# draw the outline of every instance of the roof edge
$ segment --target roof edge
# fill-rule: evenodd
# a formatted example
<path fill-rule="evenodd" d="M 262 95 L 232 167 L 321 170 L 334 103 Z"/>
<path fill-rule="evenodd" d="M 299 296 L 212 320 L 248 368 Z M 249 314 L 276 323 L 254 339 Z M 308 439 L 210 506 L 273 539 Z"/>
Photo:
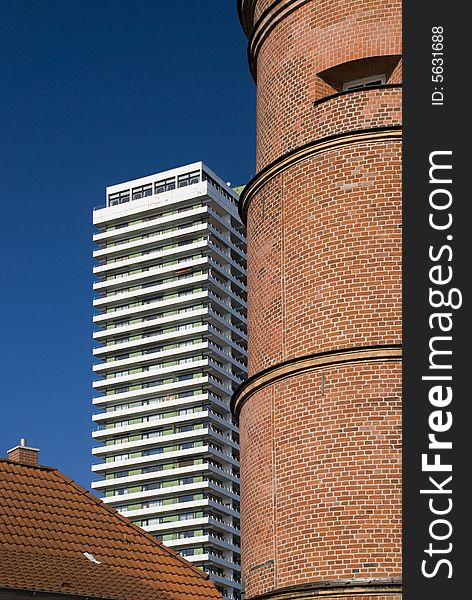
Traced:
<path fill-rule="evenodd" d="M 59 478 L 63 480 L 96 504 L 111 514 L 113 514 L 115 518 L 119 518 L 122 522 L 146 538 L 169 555 L 175 557 L 184 565 L 189 568 L 205 580 L 210 580 L 209 575 L 189 562 L 175 550 L 171 549 L 144 530 L 130 521 L 130 520 L 113 508 L 104 503 L 101 499 L 97 497 L 88 490 L 60 471 L 56 469 L 51 469 Z"/>
<path fill-rule="evenodd" d="M 98 597 L 87 595 L 88 596 L 83 595 L 69 594 L 66 592 L 56 592 L 40 590 L 28 590 L 23 588 L 7 587 L 0 587 L 0 599 L 4 596 L 11 599 L 12 593 L 19 596 L 41 598 L 49 599 L 66 600 L 115 600 L 110 598 Z"/>
<path fill-rule="evenodd" d="M 30 464 L 22 463 L 8 459 L 9 458 L 0 457 L 0 462 L 6 463 L 17 466 L 22 467 L 30 468 L 53 472 L 54 471 L 59 472 L 57 468 L 39 464 Z"/>
<path fill-rule="evenodd" d="M 106 504 L 99 498 L 94 495 L 88 490 L 60 471 L 56 468 L 42 465 L 33 465 L 21 463 L 0 457 L 0 463 L 10 464 L 18 468 L 29 468 L 52 473 L 64 482 L 73 487 L 80 493 L 86 496 L 88 500 L 94 503 L 102 509 L 117 518 L 142 536 L 146 538 L 170 556 L 177 558 L 186 567 L 206 581 L 210 580 L 209 575 L 189 562 L 175 550 L 170 548 L 136 525 L 116 510 Z M 0 594 L 1 592 L 3 588 L 0 588 Z M 90 597 L 89 600 L 95 600 Z"/>

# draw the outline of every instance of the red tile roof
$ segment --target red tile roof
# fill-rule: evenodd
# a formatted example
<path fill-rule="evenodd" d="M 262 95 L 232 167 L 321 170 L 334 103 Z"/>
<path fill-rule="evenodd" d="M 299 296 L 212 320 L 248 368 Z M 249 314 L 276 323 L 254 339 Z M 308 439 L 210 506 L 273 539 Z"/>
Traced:
<path fill-rule="evenodd" d="M 30 466 L 0 459 L 0 589 L 30 590 L 112 600 L 190 600 L 221 599 L 220 595 L 206 575 L 175 552 L 156 540 L 57 470 L 40 466 Z M 97 563 L 86 557 L 84 553 L 90 553 Z"/>

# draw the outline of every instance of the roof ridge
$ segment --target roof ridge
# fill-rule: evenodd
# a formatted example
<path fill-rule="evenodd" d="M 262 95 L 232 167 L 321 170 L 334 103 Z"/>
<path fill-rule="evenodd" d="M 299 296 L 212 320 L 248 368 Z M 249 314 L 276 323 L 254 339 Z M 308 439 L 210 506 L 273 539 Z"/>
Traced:
<path fill-rule="evenodd" d="M 113 508 L 109 506 L 100 499 L 94 495 L 88 490 L 60 471 L 56 469 L 51 469 L 52 472 L 71 486 L 77 489 L 81 494 L 85 495 L 103 509 L 117 517 L 125 524 L 130 527 L 142 536 L 144 536 L 159 548 L 169 555 L 175 557 L 184 565 L 205 580 L 209 580 L 209 575 L 189 562 L 175 550 L 168 547 L 149 533 L 133 523 L 126 517 Z"/>
<path fill-rule="evenodd" d="M 9 464 L 21 467 L 26 467 L 41 470 L 52 472 L 53 471 L 58 472 L 57 468 L 39 464 L 35 464 L 23 463 L 6 458 L 0 456 L 0 462 Z"/>

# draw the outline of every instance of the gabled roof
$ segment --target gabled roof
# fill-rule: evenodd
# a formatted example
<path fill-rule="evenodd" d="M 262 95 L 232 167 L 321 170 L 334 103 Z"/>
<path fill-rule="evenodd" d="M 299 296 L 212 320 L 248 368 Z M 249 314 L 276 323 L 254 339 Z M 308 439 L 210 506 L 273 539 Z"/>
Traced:
<path fill-rule="evenodd" d="M 49 467 L 24 465 L 0 458 L 0 590 L 28 590 L 95 599 L 118 600 L 190 600 L 221 599 L 220 595 L 206 575 L 179 555 L 131 523 L 124 517 L 58 471 Z"/>

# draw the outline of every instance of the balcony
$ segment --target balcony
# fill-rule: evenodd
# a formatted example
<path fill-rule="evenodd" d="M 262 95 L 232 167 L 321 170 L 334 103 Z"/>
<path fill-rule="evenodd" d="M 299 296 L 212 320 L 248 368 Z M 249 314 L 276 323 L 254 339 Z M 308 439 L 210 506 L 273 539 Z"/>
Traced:
<path fill-rule="evenodd" d="M 201 301 L 207 300 L 209 295 L 209 291 L 193 291 L 187 294 L 177 295 L 175 297 L 166 299 L 153 301 L 148 303 L 136 302 L 132 307 L 112 311 L 94 316 L 93 319 L 94 323 L 101 324 L 129 318 L 131 319 L 139 317 L 154 316 L 152 313 L 158 313 L 162 311 L 166 308 L 171 308 L 176 309 L 176 307 L 185 308 L 190 304 L 195 304 Z M 202 282 L 205 281 L 205 275 L 200 276 Z"/>
<path fill-rule="evenodd" d="M 94 251 L 93 256 L 95 259 L 104 258 L 116 257 L 133 250 L 140 250 L 157 247 L 162 242 L 192 235 L 199 233 L 203 234 L 208 228 L 207 223 L 201 223 L 189 225 L 186 221 L 190 219 L 200 218 L 206 214 L 206 207 L 200 207 L 182 213 L 178 212 L 173 214 L 167 218 L 156 219 L 152 221 L 148 221 L 139 228 L 135 226 L 133 231 L 139 231 L 141 228 L 141 236 L 135 236 L 137 239 L 129 241 L 122 239 L 112 244 L 111 242 L 105 247 Z M 154 221 L 164 227 L 169 224 L 175 225 L 176 229 L 171 231 L 161 230 L 153 226 Z M 122 236 L 125 228 L 121 230 L 114 230 Z M 180 225 L 175 224 L 178 221 L 182 221 Z M 132 231 L 129 235 L 133 236 Z M 102 237 L 107 234 L 101 234 Z"/>
<path fill-rule="evenodd" d="M 202 269 L 195 271 L 189 267 L 191 272 L 187 275 L 180 275 L 162 280 L 162 283 L 157 283 L 150 285 L 143 285 L 140 287 L 115 291 L 104 296 L 99 296 L 93 300 L 93 306 L 98 308 L 112 306 L 121 302 L 139 300 L 143 301 L 144 298 L 152 294 L 179 291 L 180 288 L 188 288 L 192 286 L 196 286 L 207 280 L 206 272 L 205 274 Z"/>
<path fill-rule="evenodd" d="M 196 387 L 200 387 L 204 385 L 212 385 L 218 387 L 215 383 L 211 381 L 209 376 L 207 375 L 195 379 L 172 383 L 158 384 L 154 386 L 137 390 L 118 392 L 101 396 L 97 396 L 93 398 L 93 403 L 98 406 L 109 405 L 124 402 L 131 400 L 135 401 L 148 398 L 154 396 L 166 395 L 174 392 L 177 393 Z"/>
<path fill-rule="evenodd" d="M 120 338 L 127 334 L 133 334 L 155 328 L 158 325 L 163 325 L 170 324 L 178 326 L 181 322 L 195 321 L 197 316 L 204 316 L 208 314 L 208 308 L 188 308 L 184 306 L 177 314 L 172 314 L 165 316 L 152 318 L 133 324 L 128 324 L 112 327 L 113 323 L 107 328 L 93 333 L 93 338 L 100 341 L 104 338 L 112 340 L 115 338 Z M 132 347 L 139 345 L 146 345 L 152 341 L 156 341 L 177 338 L 187 337 L 191 333 L 189 329 L 180 330 L 169 333 L 153 334 L 135 340 L 116 343 L 94 349 L 94 354 L 104 354 L 129 347 L 130 343 Z M 191 329 L 196 334 L 205 330 L 207 325 L 199 325 Z M 205 292 L 200 292 L 205 299 Z"/>
<path fill-rule="evenodd" d="M 120 408 L 112 406 L 107 407 L 107 411 L 92 415 L 93 421 L 100 422 L 122 419 L 123 417 L 147 415 L 159 411 L 164 411 L 170 408 L 177 409 L 182 408 L 196 404 L 200 404 L 204 401 L 210 400 L 212 404 L 229 413 L 229 403 L 217 398 L 209 392 L 201 394 L 197 394 L 181 397 L 173 394 L 165 395 L 158 399 L 144 400 L 143 404 L 134 407 L 126 405 L 126 408 Z M 230 422 L 225 419 L 225 424 Z"/>
<path fill-rule="evenodd" d="M 169 461 L 169 460 L 182 458 L 195 455 L 200 455 L 210 451 L 209 445 L 205 445 L 192 448 L 168 451 L 158 454 L 111 462 L 92 463 L 92 471 L 98 473 L 103 473 L 116 471 L 129 470 L 135 468 Z M 143 475 L 137 475 L 137 480 L 141 479 Z M 116 481 L 123 481 L 121 478 Z M 108 480 L 109 483 L 113 480 Z"/>
<path fill-rule="evenodd" d="M 202 257 L 185 259 L 178 261 L 174 264 L 158 266 L 149 266 L 149 268 L 142 268 L 138 265 L 135 273 L 123 273 L 105 280 L 96 282 L 92 285 L 95 291 L 103 291 L 109 294 L 109 290 L 118 290 L 122 288 L 130 287 L 130 284 L 144 284 L 148 279 L 176 277 L 176 271 L 188 268 L 192 268 L 203 267 L 207 265 L 208 261 L 207 257 L 203 256 Z"/>
<path fill-rule="evenodd" d="M 94 266 L 93 273 L 98 275 L 105 274 L 118 270 L 121 270 L 143 265 L 152 267 L 154 262 L 167 258 L 173 258 L 177 259 L 179 255 L 183 255 L 200 251 L 208 246 L 208 240 L 199 240 L 183 245 L 178 245 L 173 248 L 169 249 L 152 250 L 144 254 L 132 258 L 117 260 L 115 262 Z M 126 277 L 127 271 L 115 274 L 115 277 Z"/>
<path fill-rule="evenodd" d="M 165 359 L 176 358 L 182 362 L 187 359 L 187 362 L 192 362 L 195 355 L 200 355 L 208 349 L 209 342 L 199 342 L 197 343 L 184 343 L 173 349 L 142 353 L 138 355 L 134 352 L 135 356 L 120 360 L 115 360 L 101 363 L 93 366 L 93 371 L 97 373 L 105 376 L 110 374 L 114 371 L 121 370 L 127 367 L 134 369 L 138 367 L 145 367 L 150 364 L 153 366 L 160 362 L 165 362 Z M 134 351 L 137 347 L 133 346 Z"/>
<path fill-rule="evenodd" d="M 99 390 L 109 388 L 120 387 L 139 382 L 144 382 L 169 375 L 173 375 L 176 373 L 183 373 L 186 371 L 193 371 L 200 370 L 209 365 L 209 359 L 202 359 L 204 360 L 192 361 L 184 364 L 174 365 L 166 367 L 157 366 L 157 368 L 134 374 L 131 374 L 98 380 L 93 382 L 93 388 Z M 169 385 L 177 382 L 174 377 L 174 381 L 167 383 Z"/>

